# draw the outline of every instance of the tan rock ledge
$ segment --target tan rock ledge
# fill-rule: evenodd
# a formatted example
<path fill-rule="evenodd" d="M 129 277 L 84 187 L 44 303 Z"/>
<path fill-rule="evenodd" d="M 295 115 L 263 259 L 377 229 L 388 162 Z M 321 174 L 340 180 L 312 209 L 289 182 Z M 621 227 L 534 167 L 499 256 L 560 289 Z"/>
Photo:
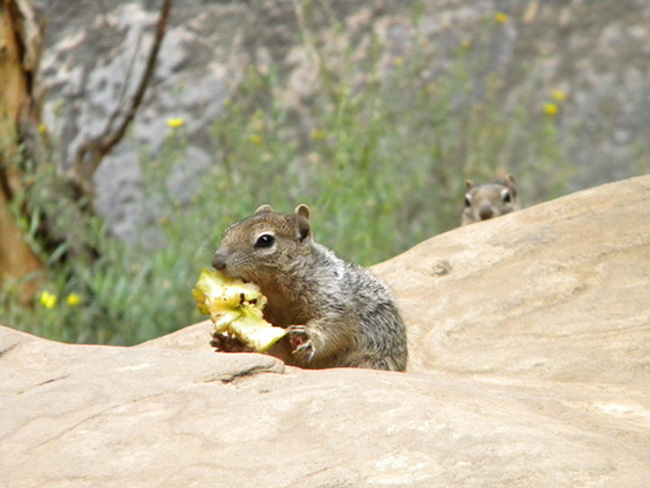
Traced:
<path fill-rule="evenodd" d="M 650 175 L 595 188 L 496 219 L 440 235 L 373 269 L 392 285 L 408 324 L 411 352 L 409 373 L 346 369 L 308 371 L 287 367 L 273 358 L 257 354 L 216 354 L 208 347 L 209 323 L 198 324 L 132 348 L 60 344 L 2 327 L 0 331 L 1 485 L 9 487 L 196 487 L 300 488 L 305 487 L 561 487 L 594 486 L 646 488 L 650 473 Z"/>

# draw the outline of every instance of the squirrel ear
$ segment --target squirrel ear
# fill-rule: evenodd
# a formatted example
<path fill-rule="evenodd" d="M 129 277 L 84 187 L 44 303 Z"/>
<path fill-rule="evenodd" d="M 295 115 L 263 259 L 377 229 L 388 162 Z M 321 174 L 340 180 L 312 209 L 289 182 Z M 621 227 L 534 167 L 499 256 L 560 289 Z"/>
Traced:
<path fill-rule="evenodd" d="M 302 242 L 306 240 L 311 234 L 309 219 L 309 209 L 306 205 L 302 204 L 295 208 L 294 215 L 296 226 L 296 234 L 299 241 Z"/>
<path fill-rule="evenodd" d="M 505 186 L 509 189 L 514 198 L 515 196 L 516 198 L 517 191 L 516 187 L 515 178 L 512 174 L 507 174 L 504 179 Z"/>
<path fill-rule="evenodd" d="M 309 221 L 309 218 L 310 214 L 308 206 L 304 204 L 301 204 L 295 208 L 294 213 L 295 216 L 299 216 L 304 218 Z"/>
<path fill-rule="evenodd" d="M 271 205 L 267 204 L 264 204 L 257 208 L 258 209 L 254 212 L 254 216 L 260 215 L 273 212 L 273 209 Z"/>
<path fill-rule="evenodd" d="M 475 185 L 473 181 L 471 180 L 466 180 L 465 183 L 466 189 L 469 190 L 475 187 Z"/>

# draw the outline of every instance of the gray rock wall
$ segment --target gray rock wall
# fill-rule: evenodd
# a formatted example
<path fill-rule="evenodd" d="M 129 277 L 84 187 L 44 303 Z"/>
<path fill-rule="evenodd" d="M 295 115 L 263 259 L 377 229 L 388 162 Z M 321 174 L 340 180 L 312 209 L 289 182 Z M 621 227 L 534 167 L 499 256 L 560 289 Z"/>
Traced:
<path fill-rule="evenodd" d="M 375 0 L 367 2 L 313 2 L 314 36 L 321 43 L 331 42 L 331 27 L 338 21 L 344 28 L 344 42 L 362 55 L 371 33 L 385 40 L 386 67 L 391 58 L 407 55 L 413 49 L 412 40 L 416 29 L 429 40 L 433 63 L 425 76 L 433 76 L 448 63 L 449 55 L 462 42 L 473 43 L 478 57 L 487 56 L 501 75 L 505 86 L 504 105 L 523 91 L 532 90 L 538 94 L 532 112 L 551 98 L 554 89 L 566 93 L 560 115 L 563 136 L 569 145 L 569 159 L 576 164 L 570 187 L 572 191 L 650 171 L 650 3 L 643 1 L 626 0 L 614 2 L 485 0 L 469 2 L 454 0 L 430 2 Z M 152 202 L 144 202 L 137 158 L 142 147 L 158 152 L 167 131 L 167 118 L 184 117 L 192 154 L 181 171 L 179 188 L 189 194 L 192 190 L 191 180 L 212 162 L 209 127 L 221 115 L 225 99 L 241 82 L 247 67 L 254 66 L 263 71 L 273 64 L 285 77 L 286 102 L 308 115 L 310 98 L 318 89 L 316 71 L 303 45 L 294 3 L 287 0 L 263 0 L 251 2 L 178 0 L 162 51 L 156 77 L 131 134 L 104 163 L 96 178 L 98 189 L 97 208 L 117 234 L 131 241 L 142 231 L 141 209 Z M 68 165 L 81 139 L 98 134 L 124 92 L 125 81 L 133 81 L 141 68 L 160 2 L 41 0 L 41 14 L 50 20 L 42 69 L 47 90 L 46 122 L 62 145 L 61 162 Z M 481 23 L 500 12 L 508 15 L 502 33 L 487 45 L 477 41 Z M 416 20 L 412 12 L 417 5 L 421 14 Z M 133 52 L 140 53 L 131 67 Z"/>

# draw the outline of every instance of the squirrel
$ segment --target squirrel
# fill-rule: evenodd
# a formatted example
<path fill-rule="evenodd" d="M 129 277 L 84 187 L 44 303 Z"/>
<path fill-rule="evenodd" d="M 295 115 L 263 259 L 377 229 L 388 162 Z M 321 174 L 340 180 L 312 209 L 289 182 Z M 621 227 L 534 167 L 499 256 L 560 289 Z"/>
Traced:
<path fill-rule="evenodd" d="M 228 276 L 257 284 L 268 301 L 263 313 L 266 320 L 275 326 L 286 328 L 289 333 L 268 353 L 284 360 L 287 364 L 312 369 L 335 367 L 355 367 L 386 370 L 405 371 L 407 363 L 407 343 L 405 326 L 389 288 L 368 270 L 340 259 L 330 250 L 313 239 L 309 218 L 309 208 L 301 203 L 291 215 L 276 213 L 270 205 L 261 205 L 252 216 L 228 227 L 212 260 L 212 267 Z M 231 352 L 250 351 L 239 339 L 215 332 L 211 344 L 219 351 Z"/>
<path fill-rule="evenodd" d="M 507 173 L 502 183 L 490 183 L 482 184 L 477 186 L 470 180 L 466 181 L 465 207 L 462 214 L 461 221 L 462 226 L 489 219 L 512 212 L 520 208 L 517 197 L 517 191 L 514 176 Z"/>

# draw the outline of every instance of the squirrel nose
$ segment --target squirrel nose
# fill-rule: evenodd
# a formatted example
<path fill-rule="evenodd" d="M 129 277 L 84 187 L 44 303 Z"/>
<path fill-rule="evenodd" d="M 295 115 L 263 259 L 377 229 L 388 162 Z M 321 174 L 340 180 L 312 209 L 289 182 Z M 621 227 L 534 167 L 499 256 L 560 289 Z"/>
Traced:
<path fill-rule="evenodd" d="M 217 270 L 221 271 L 225 269 L 226 267 L 226 256 L 217 252 L 214 256 L 212 260 L 212 266 Z"/>
<path fill-rule="evenodd" d="M 484 206 L 482 206 L 479 211 L 479 215 L 481 219 L 482 220 L 486 220 L 491 218 L 494 216 L 494 212 L 492 208 L 488 205 Z"/>

